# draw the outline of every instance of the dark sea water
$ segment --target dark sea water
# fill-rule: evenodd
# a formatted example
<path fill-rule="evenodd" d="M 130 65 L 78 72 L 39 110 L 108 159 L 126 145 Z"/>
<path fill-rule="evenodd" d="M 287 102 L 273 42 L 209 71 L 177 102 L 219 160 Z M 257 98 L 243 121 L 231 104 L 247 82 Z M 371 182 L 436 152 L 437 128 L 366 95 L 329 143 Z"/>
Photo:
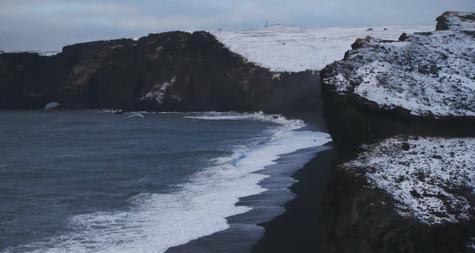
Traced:
<path fill-rule="evenodd" d="M 248 211 L 249 208 L 234 205 L 240 197 L 258 194 L 266 190 L 256 184 L 265 177 L 256 172 L 271 164 L 279 155 L 322 144 L 329 140 L 325 134 L 308 131 L 295 131 L 304 125 L 300 122 L 259 114 L 206 113 L 184 114 L 117 114 L 91 111 L 57 112 L 25 111 L 10 112 L 0 111 L 0 252 L 162 252 L 169 248 L 227 228 L 226 217 Z"/>

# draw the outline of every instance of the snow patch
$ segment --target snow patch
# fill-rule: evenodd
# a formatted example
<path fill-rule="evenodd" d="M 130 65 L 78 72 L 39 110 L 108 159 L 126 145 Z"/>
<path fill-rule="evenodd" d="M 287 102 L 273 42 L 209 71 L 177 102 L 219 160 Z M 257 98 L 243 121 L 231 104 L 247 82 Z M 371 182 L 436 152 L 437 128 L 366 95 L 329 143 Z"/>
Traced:
<path fill-rule="evenodd" d="M 324 83 L 330 84 L 338 94 L 353 93 L 386 109 L 403 108 L 408 110 L 412 115 L 441 117 L 448 116 L 475 116 L 475 37 L 469 33 L 456 30 L 442 30 L 429 33 L 417 33 L 410 35 L 403 41 L 384 41 L 379 39 L 369 38 L 362 40 L 363 46 L 356 50 L 349 51 L 345 60 L 338 62 L 332 66 L 330 74 L 324 78 Z"/>
<path fill-rule="evenodd" d="M 471 237 L 467 243 L 466 245 L 467 247 L 468 248 L 472 250 L 475 250 L 475 237 Z"/>
<path fill-rule="evenodd" d="M 466 12 L 445 12 L 444 15 L 449 30 L 471 31 L 475 31 L 475 21 L 474 17 L 475 15 L 474 13 Z M 473 17 L 468 17 L 471 16 Z"/>
<path fill-rule="evenodd" d="M 475 138 L 444 138 L 428 137 L 424 138 L 410 137 L 394 137 L 376 144 L 364 147 L 365 151 L 354 160 L 342 165 L 343 168 L 357 172 L 366 176 L 370 184 L 388 193 L 395 201 L 395 206 L 398 213 L 403 216 L 412 217 L 427 224 L 454 223 L 472 218 L 471 214 L 474 210 L 473 204 L 467 200 L 467 195 L 475 195 Z"/>
<path fill-rule="evenodd" d="M 168 88 L 173 85 L 176 81 L 176 77 L 173 77 L 171 80 L 160 83 L 153 86 L 152 90 L 145 94 L 141 99 L 142 100 L 155 100 L 158 104 L 162 104 L 164 101 L 165 95 L 167 91 Z"/>

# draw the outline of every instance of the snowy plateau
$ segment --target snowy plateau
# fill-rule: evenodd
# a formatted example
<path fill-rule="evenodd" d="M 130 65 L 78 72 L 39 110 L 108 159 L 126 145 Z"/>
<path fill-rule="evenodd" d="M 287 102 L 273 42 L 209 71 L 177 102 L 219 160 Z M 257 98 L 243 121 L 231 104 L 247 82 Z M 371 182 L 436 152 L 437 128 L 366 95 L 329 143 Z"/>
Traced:
<path fill-rule="evenodd" d="M 351 44 L 358 38 L 369 36 L 384 39 L 397 39 L 403 33 L 408 33 L 428 31 L 434 30 L 432 26 L 382 26 L 358 27 L 314 28 L 303 28 L 292 26 L 275 25 L 255 30 L 229 31 L 213 30 L 209 32 L 216 36 L 217 39 L 224 44 L 232 51 L 243 56 L 249 61 L 276 72 L 296 72 L 308 70 L 320 70 L 334 61 L 342 59 L 346 51 L 351 49 Z"/>

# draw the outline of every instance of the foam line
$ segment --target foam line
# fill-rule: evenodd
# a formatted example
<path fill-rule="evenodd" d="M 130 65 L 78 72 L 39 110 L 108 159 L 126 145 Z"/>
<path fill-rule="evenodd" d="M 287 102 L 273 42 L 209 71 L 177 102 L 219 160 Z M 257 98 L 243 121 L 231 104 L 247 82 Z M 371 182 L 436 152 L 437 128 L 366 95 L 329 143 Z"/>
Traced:
<path fill-rule="evenodd" d="M 184 244 L 192 240 L 229 228 L 226 218 L 249 211 L 250 207 L 236 206 L 239 198 L 262 193 L 267 190 L 257 184 L 268 176 L 255 173 L 274 163 L 281 155 L 291 153 L 298 150 L 322 145 L 330 141 L 330 137 L 327 133 L 306 131 L 295 131 L 305 126 L 301 120 L 289 120 L 279 115 L 268 115 L 261 113 L 246 114 L 209 112 L 186 114 L 185 118 L 197 120 L 260 120 L 272 122 L 277 124 L 272 130 L 271 135 L 246 147 L 235 147 L 232 155 L 218 158 L 213 160 L 214 165 L 197 173 L 186 183 L 179 185 L 177 191 L 166 194 L 141 194 L 129 200 L 133 203 L 131 210 L 116 212 L 100 212 L 75 216 L 70 219 L 70 225 L 73 232 L 59 236 L 48 241 L 24 246 L 23 248 L 30 252 L 112 252 L 116 253 L 125 252 L 165 252 L 168 248 Z"/>

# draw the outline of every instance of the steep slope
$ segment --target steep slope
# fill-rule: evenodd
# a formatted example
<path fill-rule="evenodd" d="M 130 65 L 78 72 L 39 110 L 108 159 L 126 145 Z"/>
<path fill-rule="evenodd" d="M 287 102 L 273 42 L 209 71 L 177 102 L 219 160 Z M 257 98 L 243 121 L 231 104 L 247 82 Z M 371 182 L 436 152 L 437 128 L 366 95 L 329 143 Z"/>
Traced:
<path fill-rule="evenodd" d="M 247 62 L 240 56 L 231 52 L 207 32 L 186 33 L 181 31 L 149 35 L 136 41 L 127 39 L 84 43 L 65 47 L 61 53 L 53 56 L 43 56 L 33 53 L 8 53 L 0 54 L 0 108 L 7 109 L 42 108 L 47 102 L 56 101 L 66 108 L 120 108 L 129 110 L 194 111 L 212 110 L 221 111 L 243 111 L 290 112 L 317 111 L 320 106 L 313 98 L 319 94 L 318 75 L 312 72 L 290 73 L 275 73 Z"/>
<path fill-rule="evenodd" d="M 353 50 L 347 52 L 344 59 L 325 68 L 322 72 L 322 92 L 325 116 L 331 134 L 340 153 L 340 158 L 334 169 L 323 205 L 320 228 L 323 252 L 475 252 L 475 146 L 475 13 L 447 12 L 438 18 L 437 31 L 427 33 L 403 34 L 398 42 L 371 38 L 359 39 L 353 45 Z"/>

